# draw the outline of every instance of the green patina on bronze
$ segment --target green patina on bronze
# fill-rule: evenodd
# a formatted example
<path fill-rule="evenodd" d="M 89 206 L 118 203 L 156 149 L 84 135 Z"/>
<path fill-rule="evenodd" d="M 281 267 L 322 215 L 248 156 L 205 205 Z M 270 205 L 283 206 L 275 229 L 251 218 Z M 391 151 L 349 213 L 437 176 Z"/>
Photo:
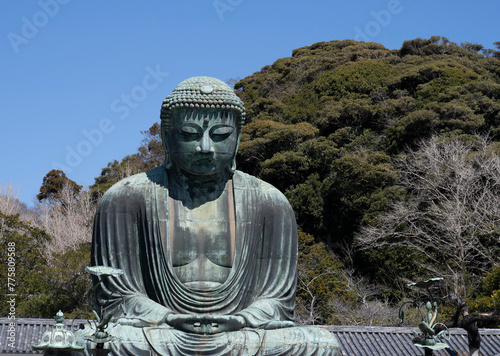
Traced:
<path fill-rule="evenodd" d="M 32 350 L 42 350 L 46 351 L 46 354 L 61 355 L 68 355 L 73 352 L 83 351 L 84 347 L 77 345 L 75 336 L 71 331 L 66 329 L 66 327 L 63 323 L 64 319 L 64 314 L 60 310 L 54 318 L 56 322 L 52 329 L 44 333 L 42 337 L 39 345 L 33 345 Z"/>
<path fill-rule="evenodd" d="M 127 178 L 116 184 L 103 196 L 96 214 L 93 242 L 92 265 L 123 270 L 123 274 L 104 279 L 94 276 L 99 316 L 112 315 L 107 332 L 117 338 L 107 345 L 113 355 L 148 355 L 152 352 L 159 355 L 244 355 L 251 354 L 302 355 L 340 355 L 340 349 L 334 337 L 328 332 L 320 328 L 296 326 L 294 322 L 295 294 L 297 275 L 297 231 L 293 210 L 283 194 L 270 185 L 254 177 L 236 170 L 235 159 L 245 115 L 243 103 L 225 83 L 210 77 L 194 77 L 181 82 L 163 102 L 161 113 L 163 142 L 166 154 L 166 164 L 151 171 Z"/>
<path fill-rule="evenodd" d="M 441 350 L 450 347 L 445 343 L 436 341 L 436 338 L 449 340 L 449 330 L 444 324 L 436 322 L 438 313 L 437 308 L 437 303 L 434 299 L 430 290 L 433 285 L 444 279 L 440 277 L 437 277 L 408 284 L 409 287 L 415 287 L 426 290 L 429 295 L 430 300 L 425 305 L 426 312 L 422 315 L 422 320 L 418 325 L 420 332 L 412 331 L 415 335 L 412 341 L 415 346 L 429 350 Z M 439 325 L 445 329 L 436 334 L 434 328 Z M 413 304 L 418 310 L 420 306 L 416 301 L 404 303 L 407 304 Z M 403 315 L 402 311 L 403 304 L 400 309 L 400 320 L 403 321 Z"/>

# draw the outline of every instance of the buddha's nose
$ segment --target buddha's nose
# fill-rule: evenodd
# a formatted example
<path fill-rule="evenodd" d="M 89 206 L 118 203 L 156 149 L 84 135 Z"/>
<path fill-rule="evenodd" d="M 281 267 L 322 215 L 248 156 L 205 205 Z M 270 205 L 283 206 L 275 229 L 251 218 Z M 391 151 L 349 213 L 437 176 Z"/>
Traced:
<path fill-rule="evenodd" d="M 195 149 L 197 149 L 197 151 L 204 153 L 209 153 L 214 152 L 214 149 L 213 149 L 211 140 L 208 129 L 203 134 L 200 141 L 199 146 Z"/>

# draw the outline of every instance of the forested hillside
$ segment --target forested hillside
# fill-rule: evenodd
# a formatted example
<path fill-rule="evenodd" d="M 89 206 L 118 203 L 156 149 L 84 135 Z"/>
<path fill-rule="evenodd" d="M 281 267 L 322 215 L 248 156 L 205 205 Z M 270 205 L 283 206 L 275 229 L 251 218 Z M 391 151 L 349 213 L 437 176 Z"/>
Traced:
<path fill-rule="evenodd" d="M 350 41 L 324 42 L 294 50 L 291 57 L 281 59 L 237 83 L 235 89 L 244 100 L 249 113 L 240 147 L 239 168 L 270 182 L 285 192 L 295 210 L 300 228 L 328 245 L 343 263 L 381 288 L 378 293 L 393 298 L 405 294 L 404 281 L 434 276 L 444 276 L 453 292 L 467 298 L 477 297 L 482 277 L 500 263 L 499 197 L 500 169 L 498 156 L 500 135 L 500 52 L 489 50 L 480 51 L 483 46 L 466 43 L 459 46 L 440 36 L 427 40 L 417 39 L 404 42 L 400 50 L 388 50 L 379 44 Z"/>
<path fill-rule="evenodd" d="M 500 42 L 497 49 L 483 49 L 481 45 L 469 43 L 458 45 L 442 37 L 437 37 L 405 41 L 400 50 L 390 50 L 381 45 L 350 40 L 323 42 L 294 50 L 291 57 L 283 58 L 236 83 L 234 89 L 245 103 L 247 114 L 238 156 L 238 168 L 271 183 L 284 192 L 294 208 L 300 230 L 299 288 L 297 296 L 299 321 L 306 323 L 380 324 L 395 325 L 397 317 L 394 307 L 409 293 L 404 283 L 436 276 L 444 277 L 449 290 L 467 300 L 475 311 L 495 309 L 500 300 Z M 114 183 L 129 175 L 152 168 L 163 160 L 159 126 L 152 118 L 152 127 L 144 132 L 145 138 L 138 153 L 110 163 L 96 179 L 90 191 L 95 200 Z"/>

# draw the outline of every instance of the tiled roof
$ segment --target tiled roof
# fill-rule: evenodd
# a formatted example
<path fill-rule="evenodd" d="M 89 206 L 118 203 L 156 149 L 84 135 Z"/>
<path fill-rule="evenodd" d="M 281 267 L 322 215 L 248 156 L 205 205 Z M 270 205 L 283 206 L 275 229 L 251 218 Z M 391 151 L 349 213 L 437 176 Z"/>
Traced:
<path fill-rule="evenodd" d="M 335 334 L 340 344 L 344 355 L 355 356 L 381 356 L 424 355 L 424 351 L 411 343 L 414 334 L 411 330 L 419 330 L 415 327 L 379 327 L 357 326 L 322 326 L 326 329 Z M 450 345 L 449 349 L 438 351 L 434 351 L 434 356 L 462 356 L 469 355 L 468 348 L 467 333 L 464 329 L 450 329 L 451 337 L 449 341 L 442 341 Z M 480 351 L 482 356 L 500 356 L 500 329 L 480 329 L 481 341 L 481 347 Z"/>
<path fill-rule="evenodd" d="M 335 334 L 341 346 L 342 351 L 344 356 L 383 356 L 424 355 L 423 350 L 414 346 L 411 342 L 413 335 L 412 331 L 417 328 L 397 327 L 338 326 L 320 326 Z M 0 318 L 0 355 L 34 355 L 42 353 L 32 351 L 30 346 L 39 344 L 43 333 L 51 328 L 56 322 L 52 319 L 44 319 L 20 318 L 16 319 L 16 334 L 15 348 L 9 347 L 7 337 L 10 320 L 6 318 Z M 461 356 L 468 355 L 467 333 L 461 329 L 451 329 L 451 340 L 447 342 L 451 349 L 435 352 L 435 356 Z M 480 329 L 481 339 L 481 356 L 500 356 L 500 329 Z M 74 322 L 75 327 L 86 321 L 78 320 Z M 72 325 L 72 320 L 65 320 L 64 323 L 68 326 Z"/>

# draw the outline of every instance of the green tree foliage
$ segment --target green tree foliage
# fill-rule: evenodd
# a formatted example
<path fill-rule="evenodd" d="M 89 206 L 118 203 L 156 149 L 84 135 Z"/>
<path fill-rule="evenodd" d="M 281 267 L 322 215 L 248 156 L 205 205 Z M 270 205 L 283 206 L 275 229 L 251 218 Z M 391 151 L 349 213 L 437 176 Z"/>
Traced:
<path fill-rule="evenodd" d="M 343 274 L 342 265 L 335 257 L 329 249 L 322 243 L 316 243 L 313 236 L 305 233 L 299 232 L 299 263 L 297 297 L 297 316 L 300 323 L 307 324 L 325 324 L 335 322 L 331 316 L 336 312 L 328 302 L 339 298 L 345 300 L 355 300 L 356 296 L 347 288 L 348 281 Z"/>
<path fill-rule="evenodd" d="M 349 62 L 330 71 L 325 72 L 318 76 L 312 84 L 314 91 L 322 96 L 325 96 L 335 100 L 361 98 L 369 96 L 375 90 L 387 86 L 397 73 L 393 67 L 388 63 L 371 60 L 369 61 Z"/>
<path fill-rule="evenodd" d="M 471 306 L 477 312 L 487 312 L 493 310 L 500 310 L 500 266 L 493 266 L 491 272 L 485 274 L 485 277 L 482 282 L 479 291 Z"/>
<path fill-rule="evenodd" d="M 90 275 L 85 271 L 85 267 L 90 266 L 90 254 L 91 248 L 90 243 L 82 243 L 78 248 L 70 250 L 60 254 L 54 254 L 53 258 L 45 265 L 41 269 L 43 276 L 44 288 L 39 295 L 33 296 L 28 302 L 26 307 L 28 314 L 38 317 L 47 317 L 55 315 L 58 310 L 63 310 L 70 318 L 82 312 L 88 313 L 91 312 L 88 305 L 86 297 L 86 293 L 92 286 Z"/>
<path fill-rule="evenodd" d="M 50 237 L 43 231 L 33 227 L 19 219 L 19 215 L 6 215 L 0 212 L 0 242 L 1 246 L 0 255 L 0 274 L 2 278 L 1 284 L 0 315 L 7 316 L 9 311 L 8 298 L 4 295 L 9 294 L 16 294 L 16 317 L 25 316 L 30 316 L 27 305 L 31 299 L 33 295 L 37 295 L 43 291 L 44 287 L 44 278 L 45 276 L 41 270 L 47 262 L 41 251 L 43 245 Z M 7 278 L 8 272 L 13 274 L 9 275 L 12 279 Z M 11 287 L 14 289 L 7 289 Z"/>
<path fill-rule="evenodd" d="M 491 272 L 485 274 L 485 277 L 477 294 L 475 298 L 471 298 L 470 303 L 473 312 L 484 312 L 497 311 L 498 315 L 500 312 L 500 266 L 496 265 L 498 266 L 494 266 Z M 500 321 L 495 323 L 490 323 L 489 327 L 500 327 Z"/>
<path fill-rule="evenodd" d="M 370 223 L 377 214 L 387 209 L 391 202 L 404 198 L 404 191 L 398 187 L 393 158 L 432 135 L 446 135 L 450 137 L 474 136 L 479 132 L 488 132 L 497 139 L 499 114 L 498 76 L 491 63 L 499 60 L 481 55 L 479 45 L 465 44 L 459 46 L 443 37 L 435 36 L 427 40 L 419 39 L 405 41 L 400 51 L 389 51 L 379 44 L 358 42 L 352 40 L 323 42 L 295 50 L 290 58 L 282 58 L 258 72 L 236 83 L 235 87 L 248 109 L 248 124 L 244 127 L 238 160 L 239 168 L 269 181 L 285 192 L 297 214 L 299 224 L 303 230 L 330 244 L 340 239 L 350 241 L 363 224 Z M 307 135 L 304 130 L 305 126 L 297 127 L 297 123 L 308 125 Z"/>
<path fill-rule="evenodd" d="M 47 259 L 43 252 L 44 247 L 51 238 L 46 232 L 20 219 L 18 215 L 6 215 L 0 212 L 0 262 L 0 275 L 3 276 L 0 298 L 0 316 L 7 316 L 10 310 L 8 302 L 11 298 L 7 298 L 6 294 L 15 294 L 15 317 L 37 317 L 52 318 L 58 310 L 63 310 L 71 316 L 80 311 L 88 311 L 85 295 L 91 284 L 89 275 L 84 272 L 84 267 L 90 263 L 90 244 L 83 244 L 76 250 L 72 250 L 59 255 L 54 255 L 52 259 Z M 12 279 L 7 279 L 8 273 L 14 273 L 10 275 Z"/>
<path fill-rule="evenodd" d="M 467 42 L 463 42 L 462 44 L 461 42 L 461 47 L 466 49 L 469 51 L 473 52 L 477 52 L 481 51 L 484 47 L 480 44 Z"/>
<path fill-rule="evenodd" d="M 463 55 L 456 43 L 449 41 L 446 37 L 436 36 L 432 36 L 431 38 L 427 39 L 418 38 L 411 40 L 404 41 L 401 49 L 400 50 L 400 56 L 415 55 L 426 56 L 430 55 L 439 54 L 445 54 L 450 55 L 455 54 L 459 54 Z"/>
<path fill-rule="evenodd" d="M 49 200 L 48 201 L 60 202 L 62 193 L 65 188 L 73 193 L 72 194 L 76 195 L 81 191 L 82 187 L 67 177 L 63 171 L 59 170 L 50 170 L 43 179 L 42 187 L 41 185 L 40 189 L 40 193 L 36 196 L 39 201 Z"/>

